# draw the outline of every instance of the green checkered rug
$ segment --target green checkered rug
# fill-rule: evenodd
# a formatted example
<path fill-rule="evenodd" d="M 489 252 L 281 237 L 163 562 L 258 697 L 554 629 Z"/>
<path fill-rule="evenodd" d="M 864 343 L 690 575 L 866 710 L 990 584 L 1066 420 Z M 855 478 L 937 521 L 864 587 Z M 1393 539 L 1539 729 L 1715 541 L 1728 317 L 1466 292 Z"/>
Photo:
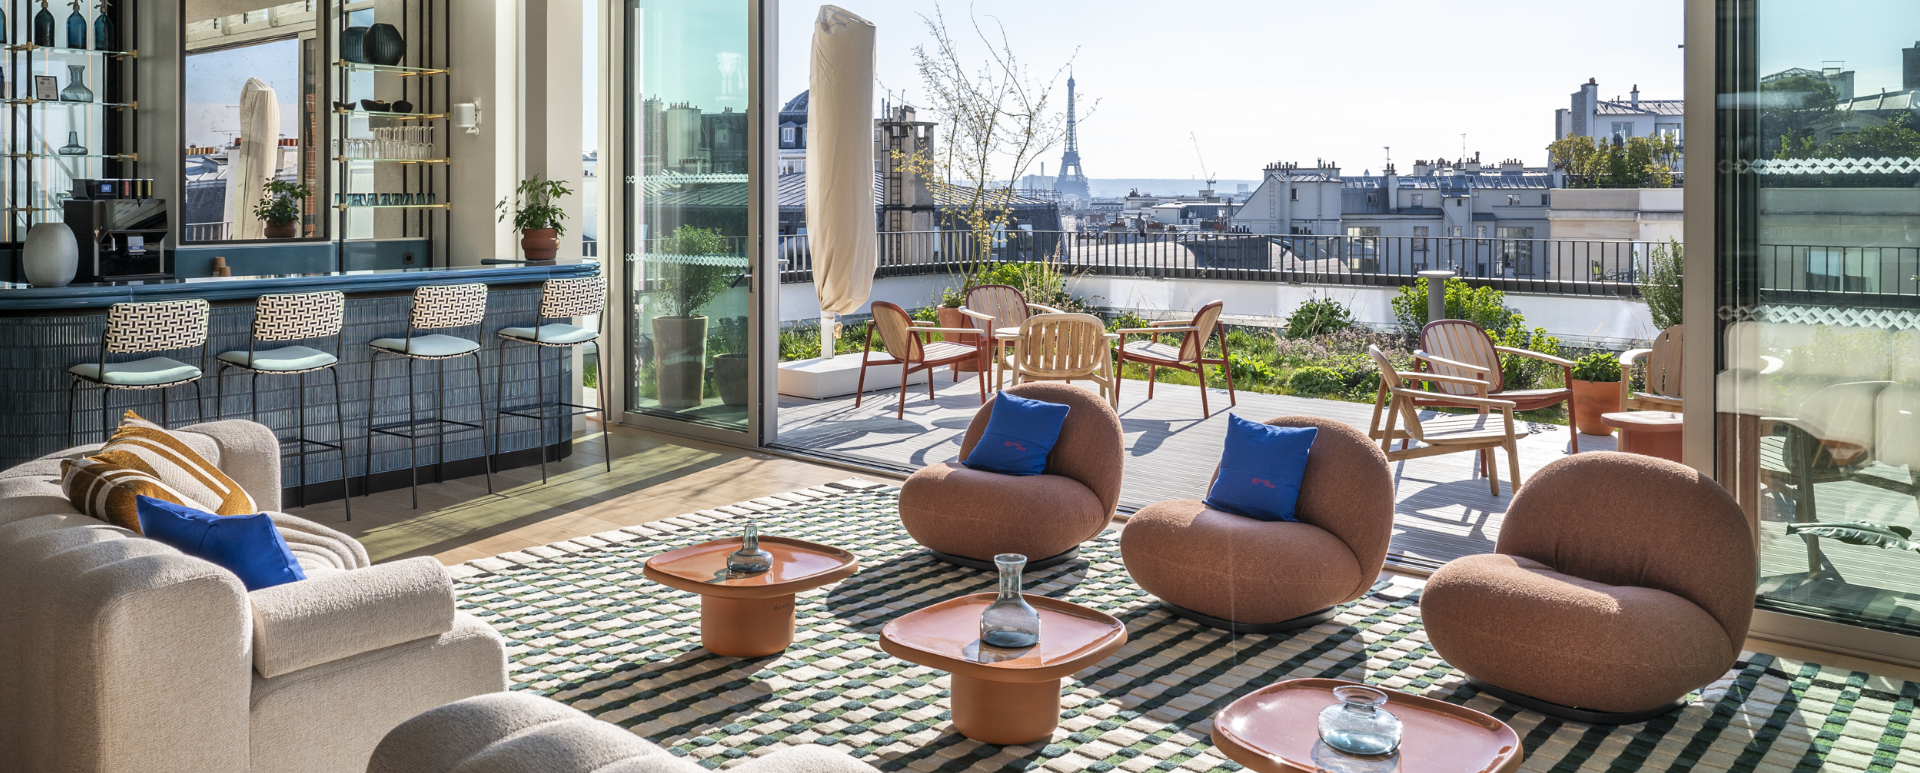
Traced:
<path fill-rule="evenodd" d="M 1109 530 L 1083 548 L 1081 560 L 1029 574 L 1029 589 L 1115 614 L 1129 626 L 1130 641 L 1118 655 L 1065 681 L 1062 725 L 1049 742 L 1009 747 L 982 744 L 952 733 L 946 709 L 946 674 L 887 656 L 877 645 L 878 630 L 892 616 L 953 596 L 993 590 L 993 575 L 936 562 L 911 541 L 895 515 L 898 487 L 848 481 L 466 563 L 454 569 L 461 608 L 486 620 L 507 638 L 513 687 L 562 700 L 714 769 L 782 744 L 822 744 L 843 750 L 884 770 L 937 771 L 1240 770 L 1209 742 L 1210 719 L 1232 700 L 1259 686 L 1294 677 L 1342 677 L 1457 702 L 1488 712 L 1515 728 L 1525 743 L 1527 771 L 1920 771 L 1920 736 L 1907 733 L 1920 685 L 1764 656 L 1747 657 L 1682 711 L 1638 725 L 1607 729 L 1547 718 L 1481 695 L 1432 652 L 1420 624 L 1416 581 L 1385 581 L 1329 623 L 1293 634 L 1232 636 L 1169 616 L 1129 579 L 1118 557 L 1118 530 Z M 643 579 L 643 560 L 666 549 L 738 534 L 747 519 L 760 520 L 764 532 L 836 545 L 860 555 L 862 569 L 846 581 L 800 595 L 797 642 L 781 656 L 744 660 L 713 656 L 699 646 L 697 597 Z"/>

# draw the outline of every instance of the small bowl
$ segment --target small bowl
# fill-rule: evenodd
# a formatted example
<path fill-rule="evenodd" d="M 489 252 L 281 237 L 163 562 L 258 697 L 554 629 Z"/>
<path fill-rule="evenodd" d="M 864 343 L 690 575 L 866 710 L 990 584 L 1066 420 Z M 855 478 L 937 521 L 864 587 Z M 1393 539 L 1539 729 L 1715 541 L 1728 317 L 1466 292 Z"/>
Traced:
<path fill-rule="evenodd" d="M 359 102 L 364 110 L 372 112 L 387 112 L 391 110 L 393 104 L 386 102 L 382 102 L 369 99 L 363 99 Z"/>
<path fill-rule="evenodd" d="M 415 112 L 414 104 L 409 101 L 403 100 L 399 100 L 392 103 L 390 107 L 390 112 L 401 113 L 411 113 Z"/>

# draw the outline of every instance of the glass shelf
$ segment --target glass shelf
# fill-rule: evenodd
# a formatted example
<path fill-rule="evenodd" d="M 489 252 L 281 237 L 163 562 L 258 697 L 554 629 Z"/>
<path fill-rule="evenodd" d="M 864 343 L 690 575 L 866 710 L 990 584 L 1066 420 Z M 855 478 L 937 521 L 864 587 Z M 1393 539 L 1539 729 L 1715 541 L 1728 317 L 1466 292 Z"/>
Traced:
<path fill-rule="evenodd" d="M 53 153 L 27 153 L 23 154 L 4 154 L 5 158 L 20 159 L 34 159 L 39 158 L 62 159 L 99 159 L 122 160 L 137 160 L 137 154 L 85 154 L 69 155 Z"/>
<path fill-rule="evenodd" d="M 391 65 L 380 65 L 337 60 L 335 64 L 351 72 L 365 72 L 391 74 L 400 77 L 419 77 L 448 74 L 449 70 L 445 68 L 420 68 Z"/>
<path fill-rule="evenodd" d="M 0 100 L 4 105 L 53 105 L 76 106 L 95 106 L 114 109 L 137 109 L 137 103 L 84 102 L 61 100 L 41 100 L 33 98 L 11 99 Z"/>
<path fill-rule="evenodd" d="M 359 110 L 336 109 L 337 114 L 353 117 L 384 118 L 390 118 L 400 120 L 431 120 L 447 118 L 448 114 L 443 113 L 431 114 L 407 113 Z"/>
<path fill-rule="evenodd" d="M 333 205 L 338 209 L 343 211 L 350 210 L 377 209 L 451 209 L 450 201 L 436 204 L 381 205 L 359 205 L 341 204 Z"/>
<path fill-rule="evenodd" d="M 5 50 L 13 52 L 45 51 L 53 54 L 97 56 L 138 58 L 138 51 L 105 51 L 90 49 L 78 49 L 59 46 L 41 46 L 29 43 L 7 45 Z"/>
<path fill-rule="evenodd" d="M 433 159 L 407 159 L 385 158 L 352 158 L 341 156 L 336 156 L 333 161 L 340 162 L 367 162 L 413 164 L 450 164 L 450 159 L 443 158 Z"/>

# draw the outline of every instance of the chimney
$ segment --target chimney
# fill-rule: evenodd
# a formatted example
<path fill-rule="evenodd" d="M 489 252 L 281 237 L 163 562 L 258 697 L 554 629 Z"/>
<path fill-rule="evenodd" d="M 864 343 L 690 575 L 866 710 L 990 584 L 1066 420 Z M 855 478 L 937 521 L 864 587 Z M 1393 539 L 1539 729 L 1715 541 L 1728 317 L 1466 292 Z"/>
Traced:
<path fill-rule="evenodd" d="M 1914 47 L 1903 49 L 1903 90 L 1912 90 L 1920 87 L 1920 41 L 1917 41 Z"/>
<path fill-rule="evenodd" d="M 1638 110 L 1640 107 L 1640 93 L 1636 83 L 1630 92 L 1631 96 L 1631 101 L 1630 103 L 1633 109 Z"/>

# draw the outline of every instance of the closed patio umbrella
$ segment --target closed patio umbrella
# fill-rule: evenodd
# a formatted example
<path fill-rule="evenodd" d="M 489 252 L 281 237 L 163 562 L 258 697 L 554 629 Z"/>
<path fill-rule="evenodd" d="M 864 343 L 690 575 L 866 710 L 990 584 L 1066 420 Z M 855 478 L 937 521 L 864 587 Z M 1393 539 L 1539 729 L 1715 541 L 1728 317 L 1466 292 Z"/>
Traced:
<path fill-rule="evenodd" d="M 859 310 L 869 296 L 876 265 L 873 98 L 876 26 L 837 6 L 821 6 L 813 35 L 808 118 L 806 211 L 816 290 L 821 310 L 822 359 L 834 357 L 834 317 Z"/>
<path fill-rule="evenodd" d="M 233 239 L 259 239 L 264 237 L 265 224 L 252 214 L 254 205 L 263 197 L 265 185 L 277 172 L 280 115 L 274 89 L 259 78 L 249 78 L 244 86 L 240 101 L 240 146 L 229 151 L 229 171 L 225 211 L 226 219 L 231 225 Z"/>

